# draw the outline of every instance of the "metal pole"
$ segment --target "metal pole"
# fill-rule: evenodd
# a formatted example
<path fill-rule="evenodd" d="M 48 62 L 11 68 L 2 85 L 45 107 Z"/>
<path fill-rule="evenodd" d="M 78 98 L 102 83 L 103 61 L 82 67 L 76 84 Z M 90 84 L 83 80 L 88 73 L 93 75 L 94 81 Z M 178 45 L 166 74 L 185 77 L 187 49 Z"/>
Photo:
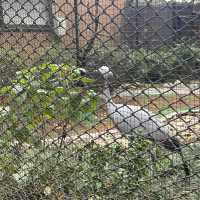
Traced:
<path fill-rule="evenodd" d="M 74 0 L 74 13 L 75 17 L 74 15 L 75 19 L 75 37 L 76 53 L 76 58 L 77 66 L 81 65 L 80 64 L 80 45 L 79 36 L 80 38 L 79 29 L 79 20 L 78 5 L 78 0 Z"/>
<path fill-rule="evenodd" d="M 138 48 L 139 42 L 139 30 L 138 32 L 139 23 L 138 12 L 139 4 L 138 0 L 136 0 L 136 48 Z"/>

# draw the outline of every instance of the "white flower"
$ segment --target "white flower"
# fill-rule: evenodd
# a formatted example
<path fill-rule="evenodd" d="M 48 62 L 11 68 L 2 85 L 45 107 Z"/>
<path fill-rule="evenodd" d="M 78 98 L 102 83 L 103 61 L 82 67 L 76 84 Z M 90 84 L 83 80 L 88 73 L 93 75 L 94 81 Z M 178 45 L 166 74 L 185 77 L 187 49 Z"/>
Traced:
<path fill-rule="evenodd" d="M 81 100 L 83 104 L 86 104 L 90 102 L 90 99 L 88 98 L 84 98 Z"/>
<path fill-rule="evenodd" d="M 69 97 L 63 97 L 60 99 L 65 100 L 69 100 Z"/>
<path fill-rule="evenodd" d="M 7 112 L 11 111 L 10 110 L 10 108 L 11 107 L 7 106 L 3 109 Z"/>
<path fill-rule="evenodd" d="M 52 192 L 50 187 L 48 186 L 46 186 L 44 190 L 44 194 L 47 196 L 51 194 L 51 192 Z"/>
<path fill-rule="evenodd" d="M 75 69 L 74 72 L 76 74 L 80 75 L 80 70 L 79 69 Z"/>
<path fill-rule="evenodd" d="M 37 91 L 38 93 L 42 93 L 47 94 L 47 91 L 43 89 L 38 89 Z"/>
<path fill-rule="evenodd" d="M 29 172 L 32 170 L 33 166 L 33 164 L 31 163 L 26 163 L 26 164 L 22 166 L 22 168 L 17 171 L 19 172 L 12 175 L 17 182 L 20 183 L 26 183 L 24 182 L 28 181 L 29 176 Z"/>
<path fill-rule="evenodd" d="M 17 94 L 21 92 L 22 90 L 23 92 L 23 87 L 20 85 L 14 85 L 13 90 L 13 92 Z"/>
<path fill-rule="evenodd" d="M 19 183 L 23 183 L 27 180 L 27 176 L 26 176 L 25 172 L 21 171 L 21 173 L 19 173 L 13 174 L 14 179 Z"/>
<path fill-rule="evenodd" d="M 0 116 L 4 116 L 8 114 L 10 110 L 10 107 L 8 106 L 4 107 L 0 107 Z"/>
<path fill-rule="evenodd" d="M 105 66 L 100 67 L 98 70 L 101 72 L 99 73 L 106 74 L 110 72 L 110 71 L 109 67 Z"/>
<path fill-rule="evenodd" d="M 89 90 L 88 95 L 89 93 L 89 96 L 95 97 L 97 94 L 94 90 Z"/>
<path fill-rule="evenodd" d="M 17 71 L 16 74 L 17 75 L 19 75 L 23 73 L 21 71 Z"/>

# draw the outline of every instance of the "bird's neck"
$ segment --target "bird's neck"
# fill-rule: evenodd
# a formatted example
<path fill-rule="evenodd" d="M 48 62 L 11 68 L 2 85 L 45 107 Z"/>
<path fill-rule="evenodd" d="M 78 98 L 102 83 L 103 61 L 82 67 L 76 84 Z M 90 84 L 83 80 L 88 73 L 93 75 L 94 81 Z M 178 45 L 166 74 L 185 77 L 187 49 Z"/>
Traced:
<path fill-rule="evenodd" d="M 109 83 L 107 82 L 105 82 L 104 87 L 103 93 L 105 102 L 106 102 L 106 105 L 109 113 L 113 112 L 113 109 L 116 109 L 115 103 L 112 101 L 111 93 L 110 92 Z"/>

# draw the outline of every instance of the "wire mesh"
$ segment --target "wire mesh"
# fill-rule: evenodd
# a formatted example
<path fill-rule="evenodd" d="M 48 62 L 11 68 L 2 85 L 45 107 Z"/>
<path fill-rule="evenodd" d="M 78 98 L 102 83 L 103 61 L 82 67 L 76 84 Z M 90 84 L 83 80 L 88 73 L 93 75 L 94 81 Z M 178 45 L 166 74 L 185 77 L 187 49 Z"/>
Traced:
<path fill-rule="evenodd" d="M 0 132 L 0 196 L 2 200 L 15 199 L 19 200 L 42 199 L 52 200 L 56 199 L 63 200 L 123 199 L 138 200 L 142 199 L 155 200 L 200 199 L 199 125 L 200 117 L 199 105 L 200 83 L 199 77 L 200 73 L 199 19 L 200 7 L 198 1 L 188 1 L 98 0 L 6 0 L 0 2 Z"/>

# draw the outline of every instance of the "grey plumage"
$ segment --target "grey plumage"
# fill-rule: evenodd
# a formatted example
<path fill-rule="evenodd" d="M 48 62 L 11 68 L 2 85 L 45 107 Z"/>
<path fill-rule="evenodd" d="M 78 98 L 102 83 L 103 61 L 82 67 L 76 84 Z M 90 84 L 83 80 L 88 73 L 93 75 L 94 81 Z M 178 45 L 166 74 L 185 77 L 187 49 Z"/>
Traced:
<path fill-rule="evenodd" d="M 112 73 L 107 66 L 103 66 L 98 70 L 103 76 L 105 81 L 103 93 L 103 97 L 106 103 L 107 109 L 109 116 L 115 125 L 119 130 L 122 134 L 133 135 L 131 136 L 137 135 L 141 136 L 145 138 L 153 141 L 159 144 L 169 150 L 173 152 L 177 152 L 180 154 L 183 161 L 183 164 L 186 175 L 190 175 L 190 171 L 186 163 L 183 158 L 181 150 L 181 144 L 179 140 L 171 136 L 169 128 L 163 123 L 158 119 L 156 118 L 154 113 L 150 112 L 150 111 L 139 106 L 126 105 L 120 104 L 115 104 L 112 100 L 110 92 L 109 83 L 108 79 L 114 75 Z"/>

